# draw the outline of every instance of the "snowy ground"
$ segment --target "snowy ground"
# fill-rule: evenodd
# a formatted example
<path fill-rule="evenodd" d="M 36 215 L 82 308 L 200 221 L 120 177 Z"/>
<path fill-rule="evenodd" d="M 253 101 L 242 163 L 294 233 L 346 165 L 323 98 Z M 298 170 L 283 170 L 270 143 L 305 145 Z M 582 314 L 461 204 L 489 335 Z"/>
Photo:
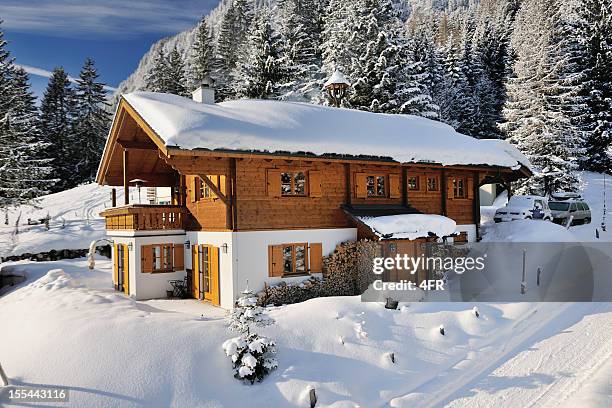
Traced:
<path fill-rule="evenodd" d="M 111 289 L 111 266 L 109 261 L 99 257 L 94 270 L 88 270 L 85 259 L 37 263 L 26 261 L 2 265 L 26 273 L 27 281 L 0 297 L 0 362 L 14 385 L 59 385 L 70 389 L 71 406 L 105 407 L 112 406 L 154 407 L 179 406 L 230 407 L 243 406 L 308 406 L 308 388 L 315 387 L 320 407 L 572 407 L 609 407 L 612 396 L 612 303 L 516 303 L 494 304 L 451 303 L 410 303 L 395 311 L 385 310 L 381 304 L 360 302 L 359 297 L 323 298 L 269 310 L 277 324 L 261 329 L 261 333 L 278 341 L 279 369 L 260 384 L 247 387 L 233 378 L 229 360 L 222 354 L 221 343 L 234 334 L 227 331 L 223 311 L 193 300 L 179 301 L 157 300 L 141 302 L 130 299 Z M 594 225 L 565 228 L 550 223 L 525 221 L 485 226 L 487 240 L 577 240 L 591 235 Z M 596 216 L 598 175 L 586 174 L 585 195 Z M 6 393 L 0 392 L 0 405 L 7 404 Z M 481 317 L 477 319 L 471 309 L 476 305 Z M 440 323 L 445 326 L 446 336 L 439 335 Z M 391 363 L 390 352 L 395 354 L 395 363 Z M 601 238 L 612 241 L 607 233 Z"/>

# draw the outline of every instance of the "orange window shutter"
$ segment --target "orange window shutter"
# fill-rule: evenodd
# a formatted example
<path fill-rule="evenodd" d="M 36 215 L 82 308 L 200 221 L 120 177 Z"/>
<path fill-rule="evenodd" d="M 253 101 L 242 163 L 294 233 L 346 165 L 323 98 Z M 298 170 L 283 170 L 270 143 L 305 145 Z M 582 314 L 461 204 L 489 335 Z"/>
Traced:
<path fill-rule="evenodd" d="M 210 265 L 211 287 L 212 297 L 211 302 L 215 305 L 220 305 L 219 292 L 219 247 L 210 247 Z"/>
<path fill-rule="evenodd" d="M 309 179 L 309 193 L 311 197 L 322 197 L 322 184 L 321 186 L 322 181 L 321 172 L 319 171 L 311 170 L 308 175 Z"/>
<path fill-rule="evenodd" d="M 355 194 L 357 198 L 366 198 L 367 196 L 367 187 L 366 174 L 364 173 L 355 173 Z"/>
<path fill-rule="evenodd" d="M 124 290 L 126 294 L 130 294 L 129 287 L 129 253 L 128 246 L 127 244 L 123 244 L 123 274 Z"/>
<path fill-rule="evenodd" d="M 322 253 L 322 243 L 311 243 L 309 248 L 310 262 L 310 273 L 322 273 L 323 260 Z"/>
<path fill-rule="evenodd" d="M 119 283 L 118 277 L 119 259 L 119 255 L 118 244 L 113 244 L 113 252 L 114 256 L 113 262 L 113 282 L 115 285 Z"/>
<path fill-rule="evenodd" d="M 389 184 L 390 198 L 399 198 L 401 197 L 401 193 L 400 176 L 395 174 L 390 174 L 389 177 Z"/>
<path fill-rule="evenodd" d="M 193 176 L 195 177 L 191 178 L 191 182 L 189 188 L 188 187 L 190 200 L 192 202 L 194 202 L 196 201 L 196 185 L 197 177 Z"/>
<path fill-rule="evenodd" d="M 467 195 L 465 196 L 469 199 L 473 199 L 474 197 L 474 185 L 473 181 L 474 181 L 473 177 L 469 177 L 468 176 L 466 185 L 467 191 Z"/>
<path fill-rule="evenodd" d="M 267 169 L 267 191 L 268 197 L 281 197 L 281 174 L 280 170 L 274 169 Z"/>
<path fill-rule="evenodd" d="M 151 245 L 142 245 L 141 248 L 142 270 L 143 273 L 151 273 L 153 270 L 153 246 Z"/>
<path fill-rule="evenodd" d="M 173 249 L 173 253 L 174 269 L 177 271 L 184 270 L 184 245 L 182 244 L 174 244 Z"/>
<path fill-rule="evenodd" d="M 283 260 L 282 245 L 269 245 L 268 249 L 269 255 L 269 277 L 279 277 L 283 275 Z"/>
<path fill-rule="evenodd" d="M 453 177 L 449 177 L 446 179 L 447 187 L 447 199 L 454 199 L 454 179 Z"/>

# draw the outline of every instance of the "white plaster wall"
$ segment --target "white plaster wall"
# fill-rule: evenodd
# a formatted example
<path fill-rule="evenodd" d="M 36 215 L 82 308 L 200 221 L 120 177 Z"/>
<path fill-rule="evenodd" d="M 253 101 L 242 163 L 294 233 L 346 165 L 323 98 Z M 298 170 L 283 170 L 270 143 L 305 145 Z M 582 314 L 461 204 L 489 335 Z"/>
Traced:
<path fill-rule="evenodd" d="M 176 234 L 174 235 L 150 236 L 140 236 L 132 237 L 109 235 L 109 239 L 112 239 L 115 243 L 128 244 L 132 243 L 132 250 L 129 251 L 129 285 L 130 297 L 139 300 L 159 298 L 166 298 L 166 290 L 172 289 L 169 280 L 183 279 L 185 276 L 185 270 L 168 273 L 142 273 L 141 268 L 141 246 L 151 244 L 162 244 L 166 243 L 177 244 L 184 244 L 185 240 L 185 234 Z M 187 248 L 185 251 L 185 267 L 190 267 L 187 263 Z M 112 260 L 114 263 L 114 251 L 112 251 Z"/>
<path fill-rule="evenodd" d="M 282 281 L 289 283 L 303 280 L 308 277 L 277 278 L 268 277 L 268 245 L 305 242 L 310 243 L 322 243 L 323 256 L 329 255 L 339 243 L 357 239 L 357 228 L 344 228 L 340 229 L 321 229 L 237 232 L 235 233 L 234 249 L 238 254 L 236 261 L 236 268 L 234 272 L 234 295 L 240 293 L 244 288 L 248 278 L 249 286 L 254 291 L 262 290 L 265 282 L 272 284 Z"/>

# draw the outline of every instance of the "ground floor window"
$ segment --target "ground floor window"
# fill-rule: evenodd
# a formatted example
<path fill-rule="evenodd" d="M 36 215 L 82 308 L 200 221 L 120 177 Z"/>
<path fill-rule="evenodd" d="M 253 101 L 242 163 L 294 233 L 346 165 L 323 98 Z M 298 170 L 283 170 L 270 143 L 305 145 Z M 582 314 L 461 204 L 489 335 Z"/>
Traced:
<path fill-rule="evenodd" d="M 141 247 L 142 269 L 142 273 L 162 273 L 183 270 L 184 266 L 183 244 L 153 244 L 151 245 L 144 245 Z"/>
<path fill-rule="evenodd" d="M 287 244 L 269 245 L 269 276 L 276 277 L 282 277 L 296 275 L 301 275 L 311 273 L 318 273 L 322 272 L 322 243 L 285 243 Z"/>
<path fill-rule="evenodd" d="M 283 274 L 301 274 L 306 273 L 306 252 L 307 244 L 302 243 L 300 244 L 291 244 L 283 246 Z"/>

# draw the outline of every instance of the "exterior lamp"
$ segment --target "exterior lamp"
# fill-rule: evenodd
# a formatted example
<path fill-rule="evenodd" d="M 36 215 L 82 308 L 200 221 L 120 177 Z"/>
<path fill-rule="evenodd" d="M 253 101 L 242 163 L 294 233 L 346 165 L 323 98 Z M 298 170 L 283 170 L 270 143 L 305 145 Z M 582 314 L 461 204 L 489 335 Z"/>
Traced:
<path fill-rule="evenodd" d="M 133 243 L 131 242 L 130 241 L 127 245 L 128 251 L 132 251 L 133 249 Z"/>
<path fill-rule="evenodd" d="M 347 79 L 342 72 L 336 69 L 330 78 L 324 83 L 324 87 L 327 91 L 328 96 L 332 105 L 340 108 L 342 101 L 346 94 L 346 90 L 350 87 L 350 83 Z"/>
<path fill-rule="evenodd" d="M 190 244 L 191 244 L 189 240 L 186 240 L 185 243 L 186 248 L 189 249 L 190 249 Z"/>
<path fill-rule="evenodd" d="M 226 243 L 224 243 L 221 245 L 222 253 L 227 254 L 228 250 L 228 244 Z"/>

